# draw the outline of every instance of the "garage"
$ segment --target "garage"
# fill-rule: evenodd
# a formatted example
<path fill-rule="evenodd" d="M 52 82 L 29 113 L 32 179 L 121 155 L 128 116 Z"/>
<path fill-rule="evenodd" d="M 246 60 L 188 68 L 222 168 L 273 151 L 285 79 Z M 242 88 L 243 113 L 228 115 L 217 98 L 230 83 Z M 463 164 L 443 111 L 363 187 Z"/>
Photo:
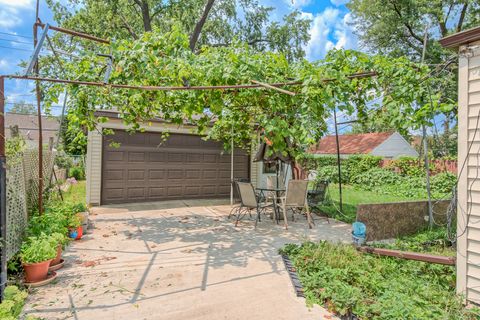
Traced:
<path fill-rule="evenodd" d="M 115 135 L 102 136 L 102 165 L 101 188 L 101 204 L 111 204 L 169 200 L 208 198 L 227 198 L 230 194 L 231 168 L 231 154 L 224 153 L 222 143 L 210 140 L 204 141 L 201 136 L 181 133 L 171 133 L 165 140 L 160 132 L 147 132 L 130 134 L 122 130 L 115 130 Z M 249 157 L 247 153 L 237 148 L 234 153 L 234 178 L 249 178 Z"/>

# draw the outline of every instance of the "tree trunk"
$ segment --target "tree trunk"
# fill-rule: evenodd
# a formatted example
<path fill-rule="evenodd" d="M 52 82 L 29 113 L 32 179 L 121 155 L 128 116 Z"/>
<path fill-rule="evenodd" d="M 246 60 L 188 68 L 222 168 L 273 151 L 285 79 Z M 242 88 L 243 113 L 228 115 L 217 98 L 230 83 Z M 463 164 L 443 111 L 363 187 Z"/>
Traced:
<path fill-rule="evenodd" d="M 134 1 L 140 8 L 142 14 L 142 18 L 145 32 L 149 32 L 152 31 L 151 22 L 151 18 L 149 10 L 149 6 L 147 0 L 134 0 Z"/>
<path fill-rule="evenodd" d="M 189 42 L 190 48 L 193 52 L 197 43 L 202 29 L 205 23 L 209 13 L 215 1 L 216 0 L 208 0 L 203 13 L 200 19 L 195 26 L 195 27 L 190 38 L 190 44 Z"/>

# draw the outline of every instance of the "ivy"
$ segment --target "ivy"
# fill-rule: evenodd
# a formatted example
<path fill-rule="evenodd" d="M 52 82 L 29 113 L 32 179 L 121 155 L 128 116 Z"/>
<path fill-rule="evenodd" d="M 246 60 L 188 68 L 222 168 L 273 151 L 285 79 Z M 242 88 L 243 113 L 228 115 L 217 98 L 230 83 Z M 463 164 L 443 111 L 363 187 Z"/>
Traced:
<path fill-rule="evenodd" d="M 74 137 L 72 143 L 82 146 L 86 143 L 85 135 L 88 130 L 92 130 L 107 119 L 94 117 L 97 109 L 116 109 L 131 132 L 138 131 L 153 118 L 159 118 L 178 124 L 189 122 L 197 125 L 198 133 L 208 134 L 208 138 L 222 140 L 229 149 L 232 139 L 235 145 L 249 148 L 251 143 L 261 136 L 272 144 L 272 151 L 288 152 L 298 158 L 327 131 L 326 120 L 334 108 L 364 119 L 379 113 L 387 114 L 392 124 L 399 128 L 419 128 L 440 106 L 422 103 L 427 97 L 429 80 L 427 67 L 414 64 L 405 58 L 394 59 L 381 56 L 373 56 L 350 50 L 331 50 L 323 61 L 309 62 L 305 60 L 289 62 L 283 54 L 269 52 L 260 53 L 239 41 L 227 47 L 204 47 L 198 52 L 192 52 L 189 47 L 189 37 L 174 25 L 170 32 L 146 32 L 137 40 L 112 41 L 105 51 L 113 56 L 114 65 L 109 82 L 115 84 L 126 84 L 140 86 L 209 86 L 243 84 L 250 84 L 252 80 L 268 83 L 300 81 L 301 85 L 284 87 L 298 94 L 292 96 L 268 89 L 152 91 L 113 88 L 109 86 L 97 87 L 68 85 L 69 97 L 68 131 Z M 94 54 L 84 54 L 80 60 L 73 63 L 65 63 L 65 78 L 89 81 L 101 81 L 105 70 L 105 58 Z M 47 106 L 57 101 L 65 86 L 60 84 L 45 86 L 44 98 Z M 350 79 L 350 74 L 375 70 L 378 76 Z"/>

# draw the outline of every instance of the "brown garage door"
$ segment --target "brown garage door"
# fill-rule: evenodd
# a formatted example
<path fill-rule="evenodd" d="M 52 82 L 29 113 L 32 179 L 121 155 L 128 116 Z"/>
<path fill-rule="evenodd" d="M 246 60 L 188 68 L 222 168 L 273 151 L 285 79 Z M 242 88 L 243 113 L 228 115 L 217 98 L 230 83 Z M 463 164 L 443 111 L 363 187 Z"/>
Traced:
<path fill-rule="evenodd" d="M 138 133 L 132 134 L 118 130 L 113 136 L 103 137 L 102 183 L 102 190 L 101 194 L 102 204 L 108 204 L 196 198 L 215 198 L 228 197 L 230 193 L 230 154 L 221 154 L 223 149 L 221 143 L 213 141 L 204 141 L 200 136 L 183 134 L 170 134 L 166 141 L 162 142 L 162 136 L 158 133 Z M 235 178 L 249 178 L 249 156 L 241 150 L 236 150 L 234 154 L 234 168 Z M 120 145 L 115 146 L 111 143 L 117 141 Z"/>

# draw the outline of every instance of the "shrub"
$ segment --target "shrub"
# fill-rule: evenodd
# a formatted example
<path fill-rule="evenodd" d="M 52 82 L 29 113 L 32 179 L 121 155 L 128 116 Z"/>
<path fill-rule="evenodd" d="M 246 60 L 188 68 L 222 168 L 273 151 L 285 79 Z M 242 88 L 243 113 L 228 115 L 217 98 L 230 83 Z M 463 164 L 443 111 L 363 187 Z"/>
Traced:
<path fill-rule="evenodd" d="M 370 170 L 371 169 L 379 168 L 379 165 L 383 157 L 368 155 L 353 155 L 344 160 L 346 170 L 350 179 L 354 179 L 358 175 Z"/>
<path fill-rule="evenodd" d="M 418 158 L 412 157 L 403 156 L 393 161 L 389 164 L 388 168 L 396 168 L 402 176 L 419 177 L 425 175 L 425 171 L 422 165 L 418 163 Z"/>
<path fill-rule="evenodd" d="M 85 171 L 83 166 L 74 166 L 69 169 L 69 177 L 73 177 L 77 180 L 84 180 L 85 178 Z"/>
<path fill-rule="evenodd" d="M 457 181 L 457 176 L 449 172 L 443 172 L 445 173 L 440 173 L 432 177 L 431 178 L 431 188 L 432 192 L 434 192 L 442 194 L 446 194 L 451 193 L 453 188 Z"/>
<path fill-rule="evenodd" d="M 337 183 L 339 182 L 338 175 L 338 168 L 336 165 L 332 166 L 328 166 L 320 167 L 317 171 L 317 175 L 316 179 L 319 180 L 325 180 L 333 183 Z M 345 169 L 342 165 L 341 169 L 342 177 L 342 182 L 345 182 L 344 183 L 348 181 L 348 174 Z"/>
<path fill-rule="evenodd" d="M 377 168 L 373 168 L 366 171 L 358 174 L 350 180 L 352 183 L 357 185 L 365 190 L 371 190 L 377 187 L 387 185 L 396 185 L 402 181 L 402 177 L 395 173 L 391 171 L 386 169 Z"/>

